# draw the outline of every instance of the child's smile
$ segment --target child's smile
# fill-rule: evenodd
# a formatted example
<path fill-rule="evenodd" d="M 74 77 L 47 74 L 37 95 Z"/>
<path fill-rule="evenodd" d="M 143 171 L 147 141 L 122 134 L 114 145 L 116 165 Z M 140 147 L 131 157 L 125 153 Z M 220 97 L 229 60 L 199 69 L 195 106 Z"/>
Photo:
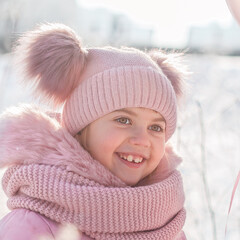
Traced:
<path fill-rule="evenodd" d="M 136 153 L 118 153 L 118 155 L 120 158 L 129 162 L 136 163 L 142 163 L 143 160 L 147 160 L 145 159 L 148 158 L 140 154 Z"/>
<path fill-rule="evenodd" d="M 117 153 L 117 155 L 123 163 L 127 165 L 128 167 L 133 168 L 137 168 L 141 166 L 144 162 L 147 159 L 135 153 Z"/>
<path fill-rule="evenodd" d="M 93 158 L 97 160 L 128 185 L 135 185 L 142 179 L 154 171 L 154 170 L 158 165 L 164 154 L 165 142 L 165 121 L 159 113 L 150 109 L 140 108 L 125 108 L 110 113 L 96 120 L 83 130 L 81 135 L 77 136 L 77 138 L 84 148 L 91 154 Z"/>

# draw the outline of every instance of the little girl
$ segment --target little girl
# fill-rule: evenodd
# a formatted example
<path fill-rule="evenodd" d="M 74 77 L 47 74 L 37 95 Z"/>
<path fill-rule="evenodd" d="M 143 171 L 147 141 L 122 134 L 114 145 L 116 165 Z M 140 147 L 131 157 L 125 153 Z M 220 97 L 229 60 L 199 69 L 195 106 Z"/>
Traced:
<path fill-rule="evenodd" d="M 8 197 L 8 206 L 12 211 L 0 221 L 0 240 L 8 240 L 59 239 L 61 227 L 68 223 L 75 226 L 78 232 L 78 239 L 135 239 L 182 240 L 186 239 L 182 229 L 185 221 L 184 196 L 181 175 L 175 168 L 181 160 L 167 143 L 175 130 L 177 118 L 177 102 L 182 94 L 182 85 L 185 75 L 175 58 L 158 51 L 146 53 L 132 48 L 83 48 L 77 35 L 69 28 L 60 24 L 45 24 L 21 37 L 15 52 L 18 57 L 18 64 L 22 69 L 23 79 L 35 86 L 35 94 L 60 109 L 60 113 L 50 113 L 36 106 L 26 105 L 11 108 L 1 115 L 0 126 L 0 167 L 8 167 L 2 181 L 3 188 Z"/>

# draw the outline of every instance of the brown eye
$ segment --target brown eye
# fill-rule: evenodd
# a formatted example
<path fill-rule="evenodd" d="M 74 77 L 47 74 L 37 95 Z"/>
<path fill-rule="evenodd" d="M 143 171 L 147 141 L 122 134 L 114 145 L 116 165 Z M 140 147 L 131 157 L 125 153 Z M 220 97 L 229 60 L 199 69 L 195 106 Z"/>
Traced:
<path fill-rule="evenodd" d="M 148 128 L 153 131 L 160 132 L 162 131 L 162 128 L 160 126 L 156 125 L 153 125 Z"/>
<path fill-rule="evenodd" d="M 129 124 L 131 123 L 129 119 L 124 117 L 122 117 L 117 119 L 116 120 L 116 121 L 122 124 L 130 125 Z"/>

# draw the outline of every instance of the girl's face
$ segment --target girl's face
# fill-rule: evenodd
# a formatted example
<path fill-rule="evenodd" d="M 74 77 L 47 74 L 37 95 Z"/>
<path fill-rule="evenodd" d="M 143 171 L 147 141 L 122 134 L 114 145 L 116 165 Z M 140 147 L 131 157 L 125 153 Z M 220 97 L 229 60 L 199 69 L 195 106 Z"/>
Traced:
<path fill-rule="evenodd" d="M 81 134 L 76 137 L 82 146 L 90 153 L 92 157 L 98 161 L 129 186 L 134 185 L 154 171 L 160 162 L 164 154 L 165 144 L 165 121 L 160 114 L 150 109 L 142 108 L 126 108 L 109 113 L 93 122 L 84 129 Z"/>

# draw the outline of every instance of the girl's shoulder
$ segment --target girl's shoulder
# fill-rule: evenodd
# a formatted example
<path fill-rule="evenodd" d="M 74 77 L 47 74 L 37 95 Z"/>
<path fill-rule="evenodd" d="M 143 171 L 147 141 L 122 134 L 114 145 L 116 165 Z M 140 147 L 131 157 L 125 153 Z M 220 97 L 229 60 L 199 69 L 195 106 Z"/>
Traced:
<path fill-rule="evenodd" d="M 47 239 L 51 240 L 55 240 L 55 235 L 59 226 L 59 224 L 45 217 L 38 213 L 25 209 L 15 209 L 5 216 L 0 222 L 0 240 L 31 240 L 36 239 L 41 236 L 46 236 Z"/>
<path fill-rule="evenodd" d="M 30 210 L 24 209 L 15 209 L 9 213 L 3 218 L 0 221 L 0 240 L 40 240 L 44 239 L 51 240 L 63 239 L 61 235 L 62 235 L 63 231 L 62 225 L 36 212 Z M 75 235 L 78 235 L 79 240 L 92 240 L 84 234 L 77 234 L 75 230 L 74 239 L 78 239 Z M 68 239 L 70 238 L 65 238 Z"/>

